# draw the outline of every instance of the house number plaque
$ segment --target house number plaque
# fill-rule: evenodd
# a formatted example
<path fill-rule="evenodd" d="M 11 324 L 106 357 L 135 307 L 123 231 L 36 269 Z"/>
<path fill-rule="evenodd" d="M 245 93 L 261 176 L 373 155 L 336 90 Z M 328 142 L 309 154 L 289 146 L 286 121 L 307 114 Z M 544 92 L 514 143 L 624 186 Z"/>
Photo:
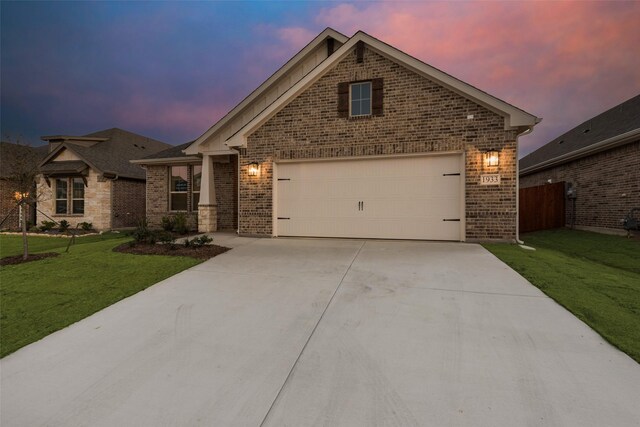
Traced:
<path fill-rule="evenodd" d="M 500 178 L 501 178 L 500 174 L 482 174 L 481 177 L 480 181 L 480 185 L 500 185 Z"/>

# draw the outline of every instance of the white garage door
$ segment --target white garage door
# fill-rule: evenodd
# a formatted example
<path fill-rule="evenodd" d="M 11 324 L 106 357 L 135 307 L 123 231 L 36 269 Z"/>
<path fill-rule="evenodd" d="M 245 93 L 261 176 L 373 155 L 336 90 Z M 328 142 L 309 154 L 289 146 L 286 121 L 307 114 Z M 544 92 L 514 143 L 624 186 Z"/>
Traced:
<path fill-rule="evenodd" d="M 277 164 L 276 174 L 275 205 L 277 218 L 276 233 L 280 236 L 300 236 L 445 240 L 462 240 L 461 221 L 463 217 L 461 193 L 461 181 L 462 155 L 433 155 L 435 156 L 287 163 Z"/>

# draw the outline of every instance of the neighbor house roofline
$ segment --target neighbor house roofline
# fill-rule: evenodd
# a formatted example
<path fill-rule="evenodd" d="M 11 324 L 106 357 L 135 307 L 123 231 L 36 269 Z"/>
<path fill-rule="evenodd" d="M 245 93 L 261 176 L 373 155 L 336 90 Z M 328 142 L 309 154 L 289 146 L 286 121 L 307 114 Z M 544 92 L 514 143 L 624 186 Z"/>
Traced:
<path fill-rule="evenodd" d="M 85 141 L 92 141 L 101 142 L 109 140 L 109 138 L 97 137 L 74 136 L 70 135 L 51 135 L 49 136 L 42 136 L 40 139 L 44 141 L 70 140 Z"/>
<path fill-rule="evenodd" d="M 94 165 L 78 152 L 68 145 L 63 142 L 47 155 L 41 162 L 39 166 L 42 167 L 58 155 L 61 151 L 65 149 L 70 151 L 84 162 L 90 167 L 95 170 L 101 174 L 109 171 L 103 171 L 99 168 Z"/>
<path fill-rule="evenodd" d="M 505 118 L 505 129 L 517 129 L 521 132 L 534 127 L 541 119 L 485 92 L 413 57 L 363 32 L 359 31 L 330 56 L 278 98 L 228 139 L 226 143 L 228 147 L 246 147 L 246 137 L 255 131 L 274 115 L 319 79 L 330 69 L 342 60 L 355 47 L 358 42 L 363 42 L 378 53 L 439 84 L 491 110 Z"/>
<path fill-rule="evenodd" d="M 279 69 L 221 119 L 216 123 L 184 150 L 185 154 L 192 155 L 198 153 L 198 147 L 202 144 L 218 130 L 231 120 L 246 107 L 268 89 L 277 81 L 294 67 L 320 44 L 329 38 L 337 40 L 341 43 L 346 43 L 349 39 L 348 37 L 331 28 L 327 28 L 316 37 Z M 230 151 L 223 152 L 220 150 L 219 154 L 230 154 Z"/>
<path fill-rule="evenodd" d="M 603 151 L 632 142 L 640 138 L 640 128 L 638 128 L 587 146 L 564 154 L 522 169 L 519 172 L 520 176 L 526 175 L 555 166 Z"/>

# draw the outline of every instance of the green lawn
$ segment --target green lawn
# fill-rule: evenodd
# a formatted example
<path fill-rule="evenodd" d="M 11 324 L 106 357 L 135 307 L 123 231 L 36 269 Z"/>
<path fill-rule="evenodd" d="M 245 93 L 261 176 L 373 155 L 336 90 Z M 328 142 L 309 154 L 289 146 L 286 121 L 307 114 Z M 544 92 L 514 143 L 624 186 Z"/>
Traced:
<path fill-rule="evenodd" d="M 114 247 L 128 241 L 129 237 L 116 234 L 78 238 L 68 253 L 64 253 L 68 240 L 56 238 L 28 237 L 34 252 L 61 252 L 58 257 L 16 265 L 0 266 L 0 358 L 55 331 L 63 328 L 183 270 L 202 262 L 194 258 L 122 254 L 111 251 Z M 21 253 L 21 237 L 0 235 L 0 256 L 4 257 Z"/>
<path fill-rule="evenodd" d="M 640 242 L 622 237 L 565 229 L 559 229 L 526 234 L 521 237 L 527 246 L 535 247 L 536 251 L 525 250 L 516 245 L 496 244 L 484 244 L 486 248 L 540 289 L 594 329 L 606 339 L 640 363 Z"/>
<path fill-rule="evenodd" d="M 28 236 L 29 253 L 46 252 L 60 252 L 53 249 L 60 249 L 65 250 L 69 242 L 69 238 L 61 237 L 48 237 Z M 0 258 L 22 254 L 23 249 L 21 236 L 17 235 L 0 235 Z M 111 239 L 121 239 L 125 237 L 123 234 L 115 233 L 106 233 L 101 235 L 90 235 L 83 237 L 76 237 L 74 245 L 99 242 Z"/>

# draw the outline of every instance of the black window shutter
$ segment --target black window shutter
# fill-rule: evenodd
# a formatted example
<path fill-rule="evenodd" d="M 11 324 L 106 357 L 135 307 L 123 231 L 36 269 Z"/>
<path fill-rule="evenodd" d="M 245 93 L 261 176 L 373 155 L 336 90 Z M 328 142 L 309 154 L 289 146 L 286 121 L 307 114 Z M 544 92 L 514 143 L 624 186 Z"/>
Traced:
<path fill-rule="evenodd" d="M 338 83 L 338 117 L 343 118 L 347 118 L 349 115 L 349 82 Z"/>
<path fill-rule="evenodd" d="M 377 116 L 383 116 L 383 78 L 376 78 L 372 80 L 372 115 Z"/>

